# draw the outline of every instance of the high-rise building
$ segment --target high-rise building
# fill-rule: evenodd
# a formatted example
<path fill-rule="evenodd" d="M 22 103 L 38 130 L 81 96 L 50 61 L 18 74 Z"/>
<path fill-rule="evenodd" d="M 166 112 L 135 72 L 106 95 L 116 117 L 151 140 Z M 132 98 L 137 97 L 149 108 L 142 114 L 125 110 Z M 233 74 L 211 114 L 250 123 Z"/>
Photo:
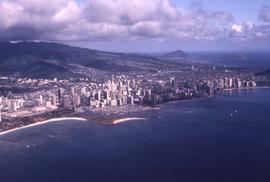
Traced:
<path fill-rule="evenodd" d="M 134 100 L 133 96 L 128 96 L 127 103 L 128 104 L 133 105 L 134 104 Z"/>
<path fill-rule="evenodd" d="M 57 93 L 58 91 L 57 95 L 58 93 L 58 99 L 60 102 L 62 98 L 64 93 L 64 89 L 60 88 L 61 89 L 58 89 Z"/>
<path fill-rule="evenodd" d="M 243 81 L 243 83 L 242 83 L 244 87 L 248 87 L 249 86 L 249 82 L 247 81 Z"/>
<path fill-rule="evenodd" d="M 39 95 L 39 102 L 38 100 L 39 104 L 39 105 L 43 105 L 43 96 L 41 95 Z"/>
<path fill-rule="evenodd" d="M 241 83 L 240 79 L 239 78 L 235 78 L 233 83 L 233 87 L 236 88 L 240 88 L 242 84 Z"/>
<path fill-rule="evenodd" d="M 224 87 L 227 88 L 232 88 L 233 84 L 233 79 L 231 78 L 225 78 L 224 81 Z"/>
<path fill-rule="evenodd" d="M 123 94 L 122 91 L 123 90 L 118 90 L 117 93 L 117 99 L 121 99 Z"/>
<path fill-rule="evenodd" d="M 79 106 L 80 104 L 80 100 L 81 102 L 80 98 L 81 97 L 77 95 L 73 95 L 72 98 L 72 105 L 75 106 Z"/>
<path fill-rule="evenodd" d="M 111 83 L 114 83 L 115 81 L 115 76 L 116 75 L 112 74 L 112 78 Z"/>
<path fill-rule="evenodd" d="M 207 82 L 206 90 L 209 95 L 213 95 L 215 91 L 214 88 L 214 83 L 210 81 Z"/>
<path fill-rule="evenodd" d="M 74 94 L 75 93 L 75 89 L 76 88 L 72 87 L 70 89 L 71 94 Z"/>
<path fill-rule="evenodd" d="M 121 99 L 117 99 L 117 104 L 118 106 L 122 106 L 122 104 L 123 104 Z"/>
<path fill-rule="evenodd" d="M 109 100 L 109 91 L 107 90 L 105 90 L 103 91 L 104 95 L 104 99 Z"/>
<path fill-rule="evenodd" d="M 147 100 L 151 100 L 152 98 L 152 93 L 151 89 L 147 89 L 149 90 L 146 90 L 146 96 Z"/>
<path fill-rule="evenodd" d="M 0 105 L 0 122 L 2 122 L 2 106 L 3 108 L 2 102 L 2 98 L 0 97 L 1 100 Z"/>
<path fill-rule="evenodd" d="M 96 100 L 101 101 L 102 97 L 102 93 L 101 90 L 98 90 L 96 94 L 95 95 Z"/>
<path fill-rule="evenodd" d="M 110 94 L 110 99 L 112 100 L 116 99 L 116 96 L 114 91 L 111 91 Z"/>
<path fill-rule="evenodd" d="M 176 78 L 172 77 L 170 79 L 170 86 L 172 87 L 174 86 L 172 86 L 174 81 L 176 80 L 174 79 Z"/>
<path fill-rule="evenodd" d="M 229 78 L 229 88 L 232 88 L 233 86 L 233 79 L 231 78 Z"/>
<path fill-rule="evenodd" d="M 89 102 L 90 108 L 98 108 L 100 106 L 98 101 L 97 101 L 94 99 L 90 99 L 90 104 Z"/>
<path fill-rule="evenodd" d="M 117 100 L 115 99 L 110 101 L 110 106 L 114 106 L 112 107 L 117 106 Z"/>
<path fill-rule="evenodd" d="M 250 81 L 249 84 L 250 87 L 256 87 L 256 82 L 252 81 Z"/>
<path fill-rule="evenodd" d="M 57 99 L 55 94 L 52 94 L 51 97 L 51 102 L 53 106 L 56 106 L 57 104 Z"/>
<path fill-rule="evenodd" d="M 47 101 L 46 100 L 45 105 L 47 108 L 51 108 L 52 104 L 52 102 L 51 101 Z"/>
<path fill-rule="evenodd" d="M 86 87 L 82 87 L 81 90 L 81 95 L 85 95 L 86 93 Z"/>
<path fill-rule="evenodd" d="M 9 111 L 12 112 L 16 112 L 17 110 L 17 101 L 14 99 L 13 98 L 10 102 L 10 106 Z"/>
<path fill-rule="evenodd" d="M 70 97 L 68 95 L 64 95 L 63 97 L 62 104 L 64 108 L 69 108 L 71 106 Z"/>
<path fill-rule="evenodd" d="M 128 103 L 128 97 L 127 96 L 123 96 L 122 100 L 123 100 L 122 104 L 125 105 L 129 104 Z"/>

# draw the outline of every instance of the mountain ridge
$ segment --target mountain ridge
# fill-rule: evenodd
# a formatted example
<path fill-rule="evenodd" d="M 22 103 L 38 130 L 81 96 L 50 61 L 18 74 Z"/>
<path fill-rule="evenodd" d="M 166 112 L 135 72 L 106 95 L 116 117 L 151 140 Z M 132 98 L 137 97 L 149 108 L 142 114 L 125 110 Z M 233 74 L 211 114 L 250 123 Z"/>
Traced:
<path fill-rule="evenodd" d="M 72 46 L 60 43 L 44 42 L 20 42 L 16 43 L 4 42 L 0 42 L 0 74 L 3 76 L 9 76 L 15 74 L 28 77 L 52 77 L 52 75 L 60 78 L 64 78 L 82 76 L 80 71 L 75 72 L 71 65 L 78 65 L 82 67 L 86 70 L 83 75 L 92 75 L 99 71 L 110 73 L 115 72 L 141 72 L 146 71 L 157 72 L 162 69 L 167 68 L 175 68 L 175 63 L 184 66 L 187 64 L 177 61 L 170 61 L 169 58 L 131 53 L 116 53 L 83 48 Z M 36 73 L 38 69 L 40 73 Z M 64 71 L 64 74 L 59 73 Z M 52 70 L 54 74 L 51 74 Z M 58 74 L 54 73 L 58 71 Z M 85 73 L 89 71 L 89 74 Z"/>
<path fill-rule="evenodd" d="M 188 55 L 187 53 L 181 50 L 174 50 L 176 51 L 169 52 L 162 55 L 161 54 L 161 58 L 166 59 L 182 59 L 187 57 Z"/>

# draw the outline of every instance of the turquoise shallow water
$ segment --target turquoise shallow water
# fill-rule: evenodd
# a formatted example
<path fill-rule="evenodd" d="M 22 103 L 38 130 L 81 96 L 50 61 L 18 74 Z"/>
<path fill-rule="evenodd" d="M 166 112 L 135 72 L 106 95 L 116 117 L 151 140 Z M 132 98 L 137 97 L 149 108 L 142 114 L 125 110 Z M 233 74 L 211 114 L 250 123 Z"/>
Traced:
<path fill-rule="evenodd" d="M 100 125 L 94 122 L 66 121 L 48 124 L 22 130 L 0 137 L 0 181 L 6 182 L 21 181 L 26 182 L 37 181 L 41 182 L 78 181 L 175 181 L 193 182 L 200 181 L 239 181 L 270 181 L 270 155 L 270 89 L 251 89 L 253 90 L 227 91 L 205 100 L 176 102 L 163 105 L 160 111 L 139 113 L 137 117 L 147 117 L 148 121 L 136 121 L 128 122 L 117 125 Z"/>

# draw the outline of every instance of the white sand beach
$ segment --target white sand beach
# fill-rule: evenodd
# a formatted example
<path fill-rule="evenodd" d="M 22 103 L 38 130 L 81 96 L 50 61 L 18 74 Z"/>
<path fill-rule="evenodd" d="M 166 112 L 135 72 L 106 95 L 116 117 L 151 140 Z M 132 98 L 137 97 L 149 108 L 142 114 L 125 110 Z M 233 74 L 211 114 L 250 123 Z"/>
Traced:
<path fill-rule="evenodd" d="M 63 117 L 61 118 L 56 118 L 44 121 L 39 122 L 24 126 L 12 129 L 6 131 L 0 132 L 0 136 L 1 136 L 17 131 L 23 129 L 30 128 L 36 126 L 47 124 L 49 123 L 62 121 L 67 120 L 85 121 L 87 121 L 87 120 L 83 118 L 73 117 Z"/>
<path fill-rule="evenodd" d="M 114 124 L 118 124 L 130 121 L 141 120 L 145 120 L 143 121 L 147 120 L 147 118 L 133 117 L 126 117 L 128 118 L 123 118 L 114 120 L 113 123 Z"/>

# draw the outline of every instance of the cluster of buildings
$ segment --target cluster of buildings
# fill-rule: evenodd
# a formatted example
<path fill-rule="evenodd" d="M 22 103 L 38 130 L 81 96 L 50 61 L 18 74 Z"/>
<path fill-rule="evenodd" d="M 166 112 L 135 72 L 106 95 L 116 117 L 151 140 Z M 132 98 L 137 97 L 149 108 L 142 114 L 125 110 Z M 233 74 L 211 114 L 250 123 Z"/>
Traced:
<path fill-rule="evenodd" d="M 6 97 L 0 97 L 0 120 L 1 122 L 2 118 L 11 120 L 15 119 L 19 117 L 30 117 L 34 115 L 38 115 L 44 113 L 50 112 L 55 110 L 58 109 L 57 99 L 55 95 L 53 94 L 49 94 L 45 92 L 37 92 L 33 93 L 27 93 L 18 95 L 14 95 Z"/>
<path fill-rule="evenodd" d="M 112 107 L 116 106 L 129 105 L 133 105 L 139 101 L 140 97 L 135 100 L 135 96 L 140 96 L 140 93 L 135 93 L 136 88 L 135 80 L 132 81 L 128 80 L 123 80 L 115 82 L 114 75 L 112 79 L 103 84 L 98 84 L 94 83 L 74 85 L 67 89 L 60 88 L 57 92 L 57 96 L 61 107 L 65 108 L 76 107 L 81 105 L 84 106 L 88 106 L 93 109 L 106 107 L 107 105 Z"/>
<path fill-rule="evenodd" d="M 86 106 L 93 110 L 101 108 L 134 105 L 153 105 L 172 100 L 206 97 L 215 93 L 219 90 L 233 88 L 252 87 L 256 87 L 256 83 L 253 81 L 243 81 L 238 78 L 229 78 L 190 82 L 180 81 L 174 77 L 159 79 L 140 78 L 135 79 L 131 79 L 126 76 L 122 75 L 116 77 L 114 76 L 110 79 L 102 83 L 93 82 L 89 80 L 69 81 L 57 81 L 55 78 L 52 82 L 48 82 L 52 85 L 48 88 L 33 92 L 29 92 L 18 94 L 14 94 L 10 93 L 4 96 L 0 96 L 0 122 L 3 119 L 12 119 L 20 117 L 29 117 L 62 109 L 70 109 L 82 106 Z"/>
<path fill-rule="evenodd" d="M 204 82 L 204 84 L 206 87 L 206 91 L 210 96 L 219 90 L 228 89 L 236 88 L 251 87 L 255 87 L 257 86 L 255 81 L 241 81 L 241 79 L 239 78 L 225 78 L 223 79 L 216 79 L 212 81 L 208 81 Z"/>

